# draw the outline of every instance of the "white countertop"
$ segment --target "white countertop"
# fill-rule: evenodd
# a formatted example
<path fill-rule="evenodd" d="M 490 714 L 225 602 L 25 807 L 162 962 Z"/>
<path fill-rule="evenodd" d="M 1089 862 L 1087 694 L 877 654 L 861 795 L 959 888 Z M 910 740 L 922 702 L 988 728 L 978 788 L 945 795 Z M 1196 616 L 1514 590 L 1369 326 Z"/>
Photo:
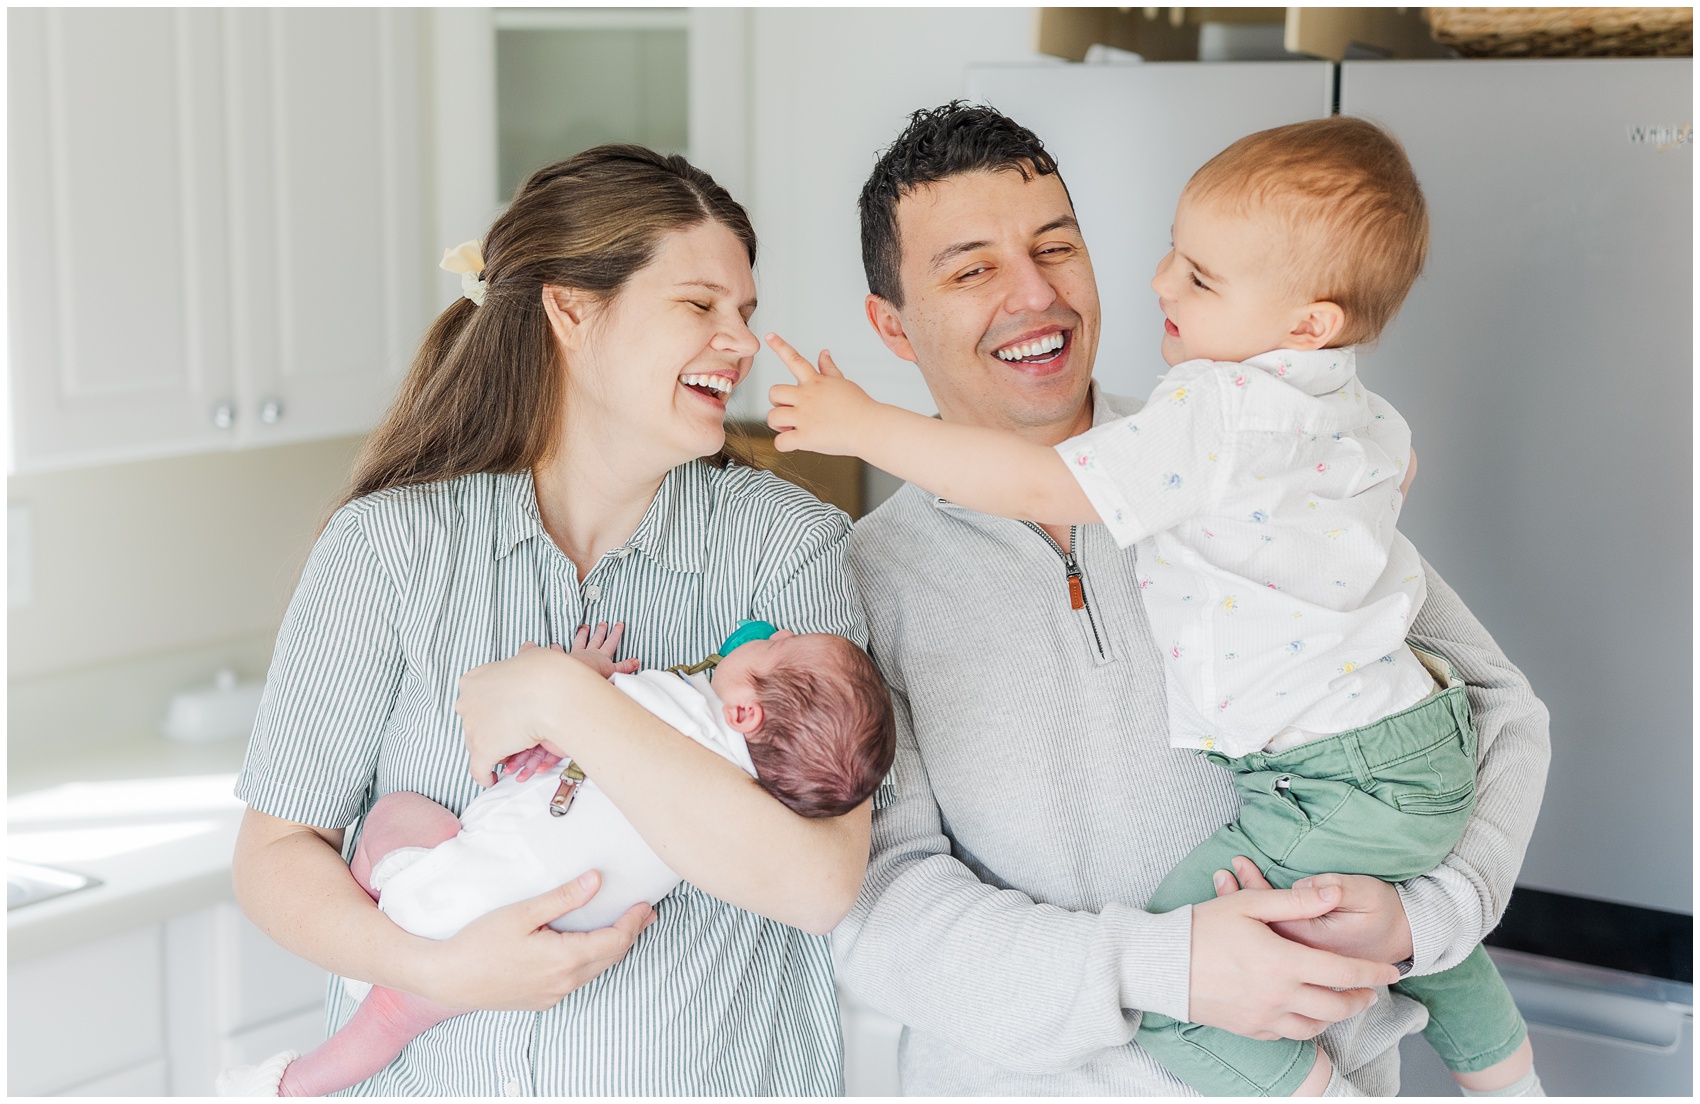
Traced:
<path fill-rule="evenodd" d="M 242 739 L 196 745 L 150 738 L 84 749 L 60 761 L 8 762 L 7 858 L 93 875 L 103 884 L 8 911 L 8 960 L 15 963 L 231 900 L 230 868 L 236 832 L 244 806 L 231 793 L 246 743 Z"/>

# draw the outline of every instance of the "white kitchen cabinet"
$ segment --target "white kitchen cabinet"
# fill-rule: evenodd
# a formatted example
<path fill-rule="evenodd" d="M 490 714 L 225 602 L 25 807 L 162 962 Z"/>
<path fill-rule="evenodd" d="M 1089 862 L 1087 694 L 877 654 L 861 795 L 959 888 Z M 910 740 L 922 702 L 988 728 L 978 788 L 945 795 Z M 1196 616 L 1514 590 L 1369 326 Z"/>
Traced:
<path fill-rule="evenodd" d="M 381 415 L 424 333 L 428 278 L 437 259 L 424 241 L 420 12 L 398 9 L 231 9 L 225 13 L 231 152 L 231 245 L 240 440 L 263 444 L 347 434 L 369 429 Z"/>
<path fill-rule="evenodd" d="M 214 409 L 234 399 L 225 200 L 221 15 L 208 9 L 25 9 L 8 13 L 8 207 L 9 319 L 15 465 L 21 468 L 223 446 L 233 435 L 215 422 Z"/>
<path fill-rule="evenodd" d="M 169 1094 L 168 1066 L 164 1059 L 156 1059 L 54 1092 L 53 1096 L 86 1098 L 93 1097 L 157 1097 Z"/>
<path fill-rule="evenodd" d="M 165 986 L 172 1095 L 210 1095 L 218 1071 L 238 1065 L 254 1064 L 284 1049 L 305 1053 L 323 1040 L 325 972 L 279 947 L 255 927 L 234 905 L 228 903 L 173 919 L 165 925 L 165 948 L 169 972 Z"/>
<path fill-rule="evenodd" d="M 8 964 L 8 1095 L 146 1096 L 207 1096 L 220 1069 L 258 1062 L 282 1050 L 308 1051 L 323 1040 L 325 973 L 272 943 L 228 902 L 51 955 Z"/>
<path fill-rule="evenodd" d="M 420 12 L 395 9 L 21 9 L 10 14 L 8 35 L 10 374 L 13 381 L 14 470 L 32 470 L 349 434 L 372 427 L 391 395 L 425 326 L 432 252 L 425 239 Z"/>
<path fill-rule="evenodd" d="M 163 984 L 165 973 L 161 927 L 151 925 L 69 951 L 10 965 L 7 974 L 7 1090 L 9 1096 L 48 1095 L 112 1077 L 122 1080 L 141 1066 L 151 1068 L 166 1057 Z"/>

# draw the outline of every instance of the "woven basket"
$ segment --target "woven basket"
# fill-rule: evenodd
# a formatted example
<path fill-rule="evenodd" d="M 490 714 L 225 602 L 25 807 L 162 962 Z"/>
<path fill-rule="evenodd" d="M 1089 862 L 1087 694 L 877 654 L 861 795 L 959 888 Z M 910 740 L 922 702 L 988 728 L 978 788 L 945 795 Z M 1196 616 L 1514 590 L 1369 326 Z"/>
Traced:
<path fill-rule="evenodd" d="M 1576 8 L 1429 8 L 1424 11 L 1435 40 L 1469 57 L 1653 57 L 1692 56 L 1693 8 L 1632 8 L 1580 7 Z"/>

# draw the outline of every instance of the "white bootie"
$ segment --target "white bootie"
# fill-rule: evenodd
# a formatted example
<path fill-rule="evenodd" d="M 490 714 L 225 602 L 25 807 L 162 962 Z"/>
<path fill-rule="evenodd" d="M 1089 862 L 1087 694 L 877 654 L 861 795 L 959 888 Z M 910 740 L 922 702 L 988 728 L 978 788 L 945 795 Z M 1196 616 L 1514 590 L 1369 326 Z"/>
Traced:
<path fill-rule="evenodd" d="M 282 1076 L 289 1064 L 301 1056 L 295 1051 L 285 1051 L 271 1057 L 258 1065 L 237 1067 L 220 1073 L 215 1080 L 215 1095 L 222 1097 L 244 1096 L 277 1097 Z"/>

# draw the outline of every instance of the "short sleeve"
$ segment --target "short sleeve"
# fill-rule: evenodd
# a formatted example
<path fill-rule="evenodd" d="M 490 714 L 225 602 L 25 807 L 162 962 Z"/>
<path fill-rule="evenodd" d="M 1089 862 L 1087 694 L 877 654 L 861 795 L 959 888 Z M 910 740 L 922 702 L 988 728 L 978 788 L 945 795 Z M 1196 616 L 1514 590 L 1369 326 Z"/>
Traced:
<path fill-rule="evenodd" d="M 846 566 L 850 529 L 848 518 L 840 511 L 817 508 L 810 517 L 793 519 L 797 531 L 782 535 L 782 543 L 776 542 L 773 563 L 761 574 L 752 603 L 752 615 L 800 633 L 815 632 L 841 634 L 863 648 L 867 646 L 867 632 L 861 603 Z"/>
<path fill-rule="evenodd" d="M 395 702 L 403 670 L 402 651 L 395 623 L 397 588 L 358 525 L 358 514 L 346 507 L 333 517 L 313 548 L 281 627 L 255 728 L 236 787 L 236 796 L 258 811 L 295 822 L 326 828 L 344 828 L 358 816 L 374 776 L 383 731 Z"/>
<path fill-rule="evenodd" d="M 1205 512 L 1216 498 L 1227 435 L 1221 385 L 1210 361 L 1183 363 L 1162 380 L 1138 413 L 1100 425 L 1055 446 L 1120 548 Z"/>

